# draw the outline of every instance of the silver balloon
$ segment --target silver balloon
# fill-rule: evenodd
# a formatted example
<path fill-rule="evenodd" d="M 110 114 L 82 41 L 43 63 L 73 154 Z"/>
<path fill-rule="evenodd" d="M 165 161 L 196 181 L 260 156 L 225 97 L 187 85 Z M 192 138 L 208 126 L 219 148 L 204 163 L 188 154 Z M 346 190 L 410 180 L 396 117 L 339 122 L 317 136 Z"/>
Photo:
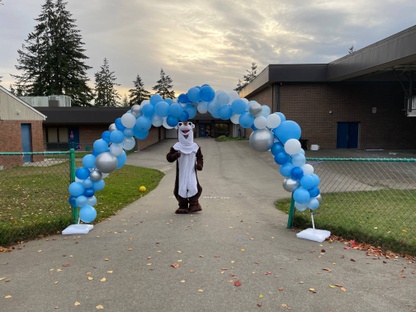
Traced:
<path fill-rule="evenodd" d="M 131 107 L 131 112 L 136 118 L 142 115 L 141 110 L 141 106 L 136 104 Z"/>
<path fill-rule="evenodd" d="M 286 191 L 291 192 L 292 192 L 297 188 L 298 188 L 300 184 L 298 180 L 294 180 L 290 178 L 285 178 L 283 182 L 283 187 Z"/>
<path fill-rule="evenodd" d="M 258 151 L 264 151 L 262 152 L 269 150 L 272 146 L 274 142 L 274 135 L 267 129 L 261 129 L 252 132 L 249 138 L 249 143 L 252 148 Z"/>
<path fill-rule="evenodd" d="M 319 195 L 315 197 L 321 205 L 322 202 L 322 197 L 320 193 Z"/>
<path fill-rule="evenodd" d="M 117 130 L 115 123 L 114 123 L 110 124 L 110 126 L 108 128 L 109 131 L 112 131 Z"/>
<path fill-rule="evenodd" d="M 251 101 L 249 106 L 249 110 L 250 114 L 253 114 L 251 115 L 255 116 L 260 113 L 261 113 L 262 109 L 261 105 L 257 102 L 253 101 Z"/>
<path fill-rule="evenodd" d="M 94 170 L 90 172 L 90 179 L 95 182 L 101 180 L 102 176 L 102 173 L 101 172 L 97 170 Z"/>
<path fill-rule="evenodd" d="M 117 168 L 118 164 L 118 160 L 116 156 L 115 156 L 109 152 L 105 152 L 100 154 L 96 157 L 95 164 L 97 169 L 104 173 L 109 173 L 113 171 Z"/>

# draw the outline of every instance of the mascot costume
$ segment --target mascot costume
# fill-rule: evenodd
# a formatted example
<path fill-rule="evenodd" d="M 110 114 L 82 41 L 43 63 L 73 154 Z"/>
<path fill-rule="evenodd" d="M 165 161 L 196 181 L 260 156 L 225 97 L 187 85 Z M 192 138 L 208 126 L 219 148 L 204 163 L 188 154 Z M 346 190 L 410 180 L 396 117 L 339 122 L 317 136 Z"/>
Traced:
<path fill-rule="evenodd" d="M 202 192 L 202 188 L 199 183 L 197 175 L 197 170 L 200 171 L 203 169 L 203 156 L 200 148 L 193 140 L 193 130 L 195 126 L 192 122 L 179 122 L 177 127 L 178 131 L 178 137 L 179 141 L 172 147 L 166 157 L 168 162 L 172 163 L 172 162 L 177 161 L 176 168 L 176 176 L 174 190 L 174 194 L 178 202 L 179 207 L 176 211 L 177 214 L 185 214 L 203 210 L 199 202 L 199 198 Z"/>

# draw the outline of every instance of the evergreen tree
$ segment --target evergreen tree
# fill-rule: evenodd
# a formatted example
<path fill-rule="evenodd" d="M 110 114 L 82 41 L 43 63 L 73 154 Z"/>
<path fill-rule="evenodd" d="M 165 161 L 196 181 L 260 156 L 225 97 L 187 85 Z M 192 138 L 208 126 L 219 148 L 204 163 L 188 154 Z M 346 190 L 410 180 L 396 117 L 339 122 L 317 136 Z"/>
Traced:
<path fill-rule="evenodd" d="M 143 100 L 145 100 L 149 99 L 151 95 L 149 91 L 145 90 L 144 85 L 140 76 L 138 74 L 136 78 L 136 79 L 137 80 L 133 81 L 134 87 L 134 88 L 129 90 L 129 96 L 130 100 L 129 102 L 130 106 L 132 106 L 136 104 L 140 104 Z"/>
<path fill-rule="evenodd" d="M 157 82 L 157 83 L 153 88 L 153 90 L 163 98 L 165 99 L 167 98 L 174 99 L 175 97 L 175 93 L 173 90 L 169 90 L 173 88 L 172 82 L 172 78 L 171 80 L 170 76 L 166 75 L 163 69 L 161 69 L 160 74 L 160 78 Z"/>
<path fill-rule="evenodd" d="M 255 62 L 253 62 L 250 70 L 246 70 L 247 74 L 243 76 L 243 81 L 242 81 L 239 79 L 237 86 L 234 90 L 238 92 L 239 92 L 244 88 L 257 77 L 257 66 Z"/>
<path fill-rule="evenodd" d="M 129 106 L 129 101 L 127 96 L 125 93 L 122 100 L 122 106 L 125 107 L 129 107 L 130 105 Z"/>
<path fill-rule="evenodd" d="M 17 80 L 16 87 L 26 95 L 38 96 L 59 95 L 67 95 L 71 97 L 74 106 L 88 106 L 93 97 L 92 89 L 87 85 L 88 79 L 86 71 L 92 67 L 85 65 L 84 61 L 89 58 L 84 53 L 83 43 L 81 39 L 80 31 L 76 29 L 75 20 L 71 18 L 72 15 L 65 8 L 67 3 L 62 0 L 46 0 L 39 17 L 35 19 L 38 23 L 35 27 L 34 31 L 30 33 L 22 46 L 18 51 L 19 56 L 18 61 L 18 65 L 14 66 L 23 74 L 14 76 Z"/>
<path fill-rule="evenodd" d="M 110 71 L 109 64 L 107 58 L 104 58 L 104 62 L 102 66 L 100 71 L 95 74 L 95 94 L 96 92 L 95 105 L 98 106 L 107 106 L 112 107 L 119 106 L 119 101 L 121 97 L 115 87 L 119 85 L 116 81 L 115 75 L 113 71 Z"/>

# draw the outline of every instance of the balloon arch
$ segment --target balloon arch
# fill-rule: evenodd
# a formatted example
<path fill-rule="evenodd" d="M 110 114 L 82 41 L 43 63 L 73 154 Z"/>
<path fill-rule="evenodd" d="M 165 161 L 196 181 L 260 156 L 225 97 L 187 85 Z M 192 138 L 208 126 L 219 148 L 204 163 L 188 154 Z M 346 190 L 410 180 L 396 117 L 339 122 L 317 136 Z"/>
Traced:
<path fill-rule="evenodd" d="M 151 127 L 158 127 L 162 126 L 168 129 L 174 128 L 180 121 L 184 122 L 195 117 L 197 112 L 204 114 L 209 112 L 213 117 L 228 120 L 245 128 L 253 129 L 249 139 L 250 146 L 257 151 L 270 151 L 279 167 L 280 174 L 284 177 L 283 188 L 287 191 L 292 193 L 295 208 L 300 211 L 304 211 L 309 208 L 312 212 L 318 208 L 322 200 L 319 187 L 320 179 L 314 172 L 313 166 L 306 163 L 305 151 L 301 147 L 300 139 L 301 135 L 301 128 L 296 122 L 289 120 L 280 112 L 271 113 L 269 107 L 243 98 L 239 98 L 237 92 L 214 91 L 208 84 L 190 88 L 186 94 L 181 94 L 176 100 L 164 99 L 158 94 L 152 95 L 150 99 L 143 102 L 139 105 L 134 105 L 103 132 L 102 137 L 94 142 L 92 153 L 85 155 L 82 159 L 82 166 L 77 168 L 75 174 L 75 181 L 69 185 L 69 202 L 73 209 L 79 209 L 78 222 L 90 223 L 95 220 L 97 213 L 94 207 L 97 203 L 96 192 L 102 190 L 105 186 L 104 178 L 113 171 L 121 168 L 125 164 L 127 157 L 125 152 L 134 148 L 136 143 L 135 138 L 142 140 L 146 138 Z"/>

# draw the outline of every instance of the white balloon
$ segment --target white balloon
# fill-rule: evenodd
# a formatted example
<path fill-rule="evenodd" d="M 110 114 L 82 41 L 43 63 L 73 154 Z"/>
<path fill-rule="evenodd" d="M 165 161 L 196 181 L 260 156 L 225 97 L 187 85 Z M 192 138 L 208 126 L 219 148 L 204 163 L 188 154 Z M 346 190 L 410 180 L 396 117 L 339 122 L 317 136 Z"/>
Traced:
<path fill-rule="evenodd" d="M 197 111 L 202 114 L 203 114 L 207 113 L 208 109 L 208 105 L 207 102 L 203 101 L 202 101 L 198 103 L 197 107 Z"/>
<path fill-rule="evenodd" d="M 126 113 L 122 115 L 121 120 L 122 125 L 126 127 L 127 128 L 132 128 L 134 127 L 136 122 L 136 118 L 133 114 L 129 113 Z"/>
<path fill-rule="evenodd" d="M 126 137 L 123 142 L 122 145 L 124 150 L 129 150 L 133 149 L 136 143 L 136 140 L 132 137 L 128 138 Z"/>
<path fill-rule="evenodd" d="M 254 122 L 254 126 L 258 129 L 264 129 L 266 126 L 267 121 L 266 117 L 265 117 L 261 115 L 256 117 L 255 116 Z"/>
<path fill-rule="evenodd" d="M 238 125 L 236 124 L 240 124 L 239 123 L 240 114 L 233 114 L 230 119 L 232 123 Z"/>
<path fill-rule="evenodd" d="M 298 153 L 301 149 L 301 143 L 296 139 L 288 139 L 284 145 L 284 149 L 289 155 L 293 155 Z"/>
<path fill-rule="evenodd" d="M 123 150 L 122 144 L 118 144 L 112 143 L 109 148 L 112 155 L 113 154 L 115 156 L 120 156 L 122 154 Z"/>
<path fill-rule="evenodd" d="M 163 118 L 154 114 L 152 117 L 152 124 L 154 127 L 158 127 L 162 126 L 163 122 Z"/>
<path fill-rule="evenodd" d="M 266 126 L 270 129 L 273 129 L 279 126 L 281 122 L 281 119 L 279 115 L 275 114 L 269 114 L 271 115 L 267 116 L 267 122 Z"/>
<path fill-rule="evenodd" d="M 314 168 L 313 166 L 309 164 L 306 164 L 301 167 L 301 168 L 303 171 L 304 175 L 309 175 L 314 173 Z"/>
<path fill-rule="evenodd" d="M 262 108 L 261 115 L 265 117 L 269 116 L 271 111 L 269 106 L 265 105 L 262 105 L 261 108 Z"/>
<path fill-rule="evenodd" d="M 175 128 L 168 125 L 166 119 L 168 118 L 164 117 L 163 120 L 163 127 L 169 130 L 170 129 L 172 129 Z"/>

